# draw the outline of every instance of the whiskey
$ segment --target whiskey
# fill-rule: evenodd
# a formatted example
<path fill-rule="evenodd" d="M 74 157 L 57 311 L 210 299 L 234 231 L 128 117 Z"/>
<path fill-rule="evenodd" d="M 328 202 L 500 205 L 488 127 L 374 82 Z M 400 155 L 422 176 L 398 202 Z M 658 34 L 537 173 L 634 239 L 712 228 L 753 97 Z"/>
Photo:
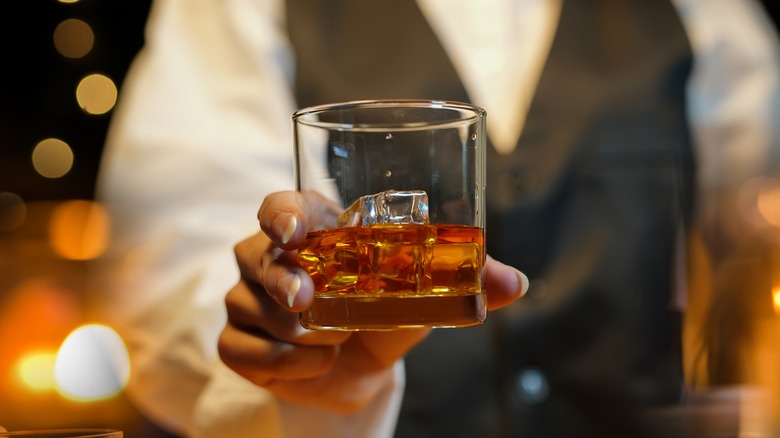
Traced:
<path fill-rule="evenodd" d="M 301 323 L 308 328 L 352 330 L 377 330 L 410 327 L 457 327 L 481 324 L 486 316 L 486 301 L 483 284 L 483 269 L 485 260 L 484 229 L 460 225 L 383 224 L 322 230 L 310 232 L 304 245 L 299 251 L 299 262 L 312 278 L 315 286 L 315 295 L 313 305 L 301 315 Z"/>

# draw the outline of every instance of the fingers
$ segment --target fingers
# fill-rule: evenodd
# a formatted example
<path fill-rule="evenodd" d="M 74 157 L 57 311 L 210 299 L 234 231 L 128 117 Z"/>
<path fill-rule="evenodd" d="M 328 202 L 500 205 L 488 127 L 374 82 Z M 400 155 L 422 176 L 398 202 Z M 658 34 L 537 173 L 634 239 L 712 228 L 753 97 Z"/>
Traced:
<path fill-rule="evenodd" d="M 258 219 L 261 229 L 274 240 L 276 244 L 283 248 L 288 245 L 295 247 L 294 243 L 302 241 L 308 229 L 308 217 L 306 213 L 306 202 L 301 192 L 285 191 L 271 194 L 265 198 L 258 212 Z"/>
<path fill-rule="evenodd" d="M 260 263 L 266 251 L 270 250 L 272 243 L 269 238 L 262 233 L 259 233 L 247 238 L 235 245 L 234 250 L 234 254 L 242 277 L 258 283 L 262 281 L 262 270 L 260 267 Z"/>
<path fill-rule="evenodd" d="M 295 315 L 285 310 L 255 285 L 242 281 L 227 294 L 228 321 L 219 338 L 218 349 L 222 361 L 229 367 L 255 384 L 266 387 L 278 396 L 290 401 L 344 413 L 352 413 L 361 409 L 386 385 L 392 374 L 390 365 L 401 355 L 418 342 L 427 331 L 400 332 L 395 337 L 391 332 L 371 334 L 365 340 L 359 340 L 351 332 L 307 331 L 298 326 Z"/>
<path fill-rule="evenodd" d="M 316 192 L 308 191 L 303 192 L 285 191 L 271 194 L 265 198 L 258 212 L 258 219 L 262 230 L 281 248 L 289 250 L 297 248 L 310 230 L 326 228 L 335 226 L 336 217 L 343 211 L 341 207 Z"/>
<path fill-rule="evenodd" d="M 314 295 L 314 285 L 310 276 L 301 268 L 296 259 L 296 253 L 285 251 L 277 248 L 273 248 L 263 253 L 259 265 L 261 280 L 266 292 L 270 295 L 282 306 L 286 306 L 289 311 L 303 311 L 311 305 Z"/>
<path fill-rule="evenodd" d="M 235 255 L 241 276 L 251 282 L 263 285 L 265 292 L 274 298 L 279 305 L 285 306 L 290 311 L 300 311 L 309 307 L 313 298 L 314 286 L 310 277 L 298 264 L 296 260 L 296 253 L 282 250 L 274 246 L 271 240 L 261 232 L 238 243 L 234 248 Z"/>
<path fill-rule="evenodd" d="M 486 263 L 485 276 L 486 287 L 488 298 L 488 306 L 490 310 L 495 310 L 510 304 L 527 292 L 529 285 L 529 281 L 523 273 L 512 267 L 502 263 L 488 256 Z"/>
<path fill-rule="evenodd" d="M 258 212 L 258 219 L 262 230 L 268 237 L 264 247 L 258 242 L 242 242 L 237 248 L 237 257 L 244 257 L 247 263 L 245 269 L 250 277 L 264 285 L 266 291 L 280 303 L 293 311 L 300 311 L 309 307 L 313 298 L 314 288 L 311 278 L 298 264 L 295 250 L 300 246 L 309 231 L 335 225 L 336 216 L 342 211 L 339 206 L 316 192 L 307 191 L 303 192 L 286 191 L 271 194 L 265 198 Z"/>
<path fill-rule="evenodd" d="M 229 322 L 221 333 L 218 343 L 218 349 L 220 357 L 227 366 L 254 383 L 263 386 L 276 379 L 292 380 L 319 376 L 330 370 L 334 363 L 340 347 L 335 345 L 301 346 L 275 340 L 258 333 L 244 330 Z"/>
<path fill-rule="evenodd" d="M 221 358 L 229 367 L 255 383 L 263 385 L 274 379 L 298 379 L 314 377 L 328 372 L 333 365 L 341 345 L 351 336 L 349 332 L 310 331 L 303 329 L 298 322 L 297 315 L 282 308 L 257 285 L 241 280 L 228 294 L 225 300 L 228 317 L 228 321 L 219 338 L 218 349 Z"/>
<path fill-rule="evenodd" d="M 259 285 L 251 285 L 241 281 L 226 295 L 225 302 L 229 324 L 244 331 L 261 333 L 268 337 L 285 342 L 303 345 L 334 345 L 342 343 L 350 336 L 350 332 L 305 330 L 300 324 L 298 318 L 298 314 L 287 311 L 266 294 Z"/>
<path fill-rule="evenodd" d="M 291 402 L 315 407 L 344 414 L 352 414 L 361 410 L 376 397 L 378 393 L 392 383 L 393 373 L 393 367 L 380 365 L 367 353 L 362 343 L 354 337 L 342 346 L 339 352 L 339 357 L 333 367 L 329 372 L 318 377 L 296 381 L 277 379 L 265 386 L 279 397 Z"/>

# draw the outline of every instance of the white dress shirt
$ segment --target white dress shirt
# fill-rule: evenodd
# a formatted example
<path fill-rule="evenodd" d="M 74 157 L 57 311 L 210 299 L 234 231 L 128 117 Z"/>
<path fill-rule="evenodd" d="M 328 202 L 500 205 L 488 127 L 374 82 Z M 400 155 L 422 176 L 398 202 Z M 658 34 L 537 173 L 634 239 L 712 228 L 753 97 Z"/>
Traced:
<path fill-rule="evenodd" d="M 170 430 L 194 436 L 268 437 L 329 436 L 384 437 L 393 433 L 403 389 L 403 363 L 396 364 L 394 378 L 370 408 L 351 417 L 289 405 L 238 376 L 217 360 L 216 341 L 226 320 L 223 298 L 239 277 L 231 246 L 258 230 L 256 212 L 264 197 L 271 192 L 293 189 L 290 115 L 296 108 L 292 89 L 295 61 L 286 33 L 283 0 L 158 0 L 153 4 L 146 30 L 146 45 L 134 61 L 122 89 L 105 150 L 98 185 L 98 196 L 111 210 L 117 231 L 112 247 L 107 308 L 111 322 L 121 331 L 132 350 L 132 379 L 128 392 L 148 416 Z M 695 52 L 695 68 L 689 88 L 689 112 L 703 190 L 740 182 L 778 163 L 780 118 L 780 51 L 774 29 L 753 0 L 675 0 Z M 490 114 L 488 132 L 499 152 L 513 150 L 558 22 L 561 0 L 419 0 L 421 9 L 442 42 L 471 97 Z"/>

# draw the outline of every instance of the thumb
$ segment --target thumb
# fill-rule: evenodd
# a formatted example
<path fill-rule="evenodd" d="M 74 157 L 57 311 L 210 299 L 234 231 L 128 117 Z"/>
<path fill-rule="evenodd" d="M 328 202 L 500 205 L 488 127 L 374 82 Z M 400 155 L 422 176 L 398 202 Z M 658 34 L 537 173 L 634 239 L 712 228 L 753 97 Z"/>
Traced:
<path fill-rule="evenodd" d="M 488 298 L 488 305 L 490 310 L 495 310 L 510 304 L 525 294 L 529 287 L 529 281 L 525 274 L 518 270 L 510 266 L 496 260 L 489 256 L 486 261 L 485 280 Z"/>

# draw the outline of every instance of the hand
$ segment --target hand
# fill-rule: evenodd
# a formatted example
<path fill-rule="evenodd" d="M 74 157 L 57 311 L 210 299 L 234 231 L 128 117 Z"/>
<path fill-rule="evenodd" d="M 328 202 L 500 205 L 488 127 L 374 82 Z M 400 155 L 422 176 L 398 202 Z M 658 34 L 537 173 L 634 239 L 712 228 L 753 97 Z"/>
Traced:
<path fill-rule="evenodd" d="M 280 192 L 268 196 L 259 210 L 258 217 L 262 231 L 238 244 L 234 250 L 242 277 L 226 296 L 228 321 L 219 339 L 219 353 L 226 365 L 249 380 L 272 391 L 276 396 L 294 403 L 322 408 L 343 413 L 359 411 L 392 381 L 392 365 L 429 334 L 429 329 L 411 329 L 371 332 L 308 331 L 300 326 L 297 313 L 309 307 L 312 303 L 314 287 L 310 277 L 297 263 L 296 254 L 308 231 L 316 226 L 332 226 L 340 210 L 337 206 L 311 193 Z M 489 309 L 494 310 L 509 304 L 526 292 L 529 282 L 521 272 L 488 257 L 486 268 L 486 282 Z"/>

